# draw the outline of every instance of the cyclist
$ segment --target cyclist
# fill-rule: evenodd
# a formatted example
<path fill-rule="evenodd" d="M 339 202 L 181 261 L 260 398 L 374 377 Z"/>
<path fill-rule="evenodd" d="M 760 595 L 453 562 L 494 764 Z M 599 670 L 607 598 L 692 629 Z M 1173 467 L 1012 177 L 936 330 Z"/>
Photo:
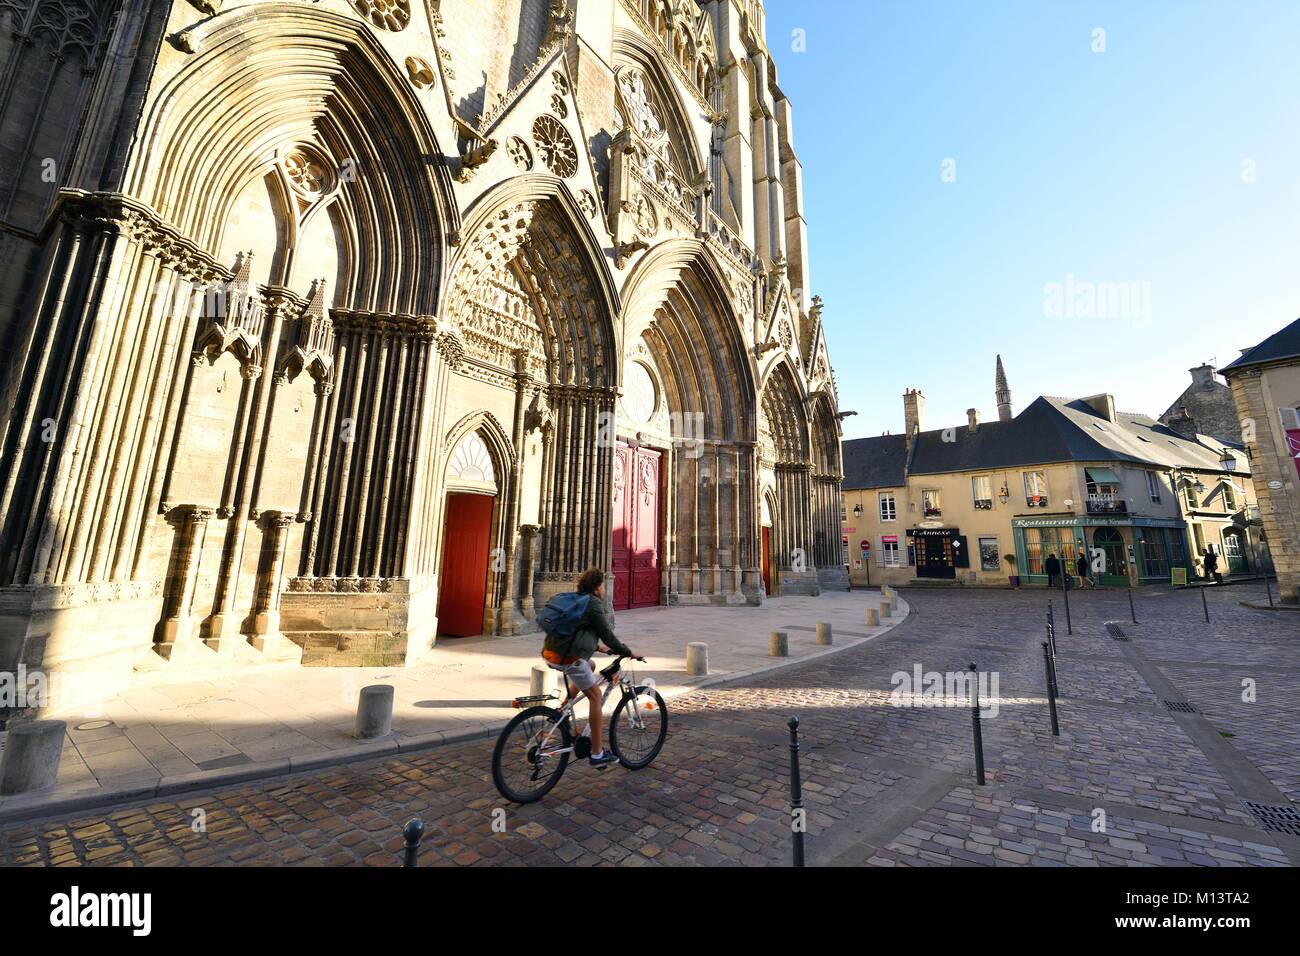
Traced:
<path fill-rule="evenodd" d="M 615 754 L 604 752 L 602 702 L 598 673 L 590 658 L 602 643 L 608 652 L 632 658 L 640 658 L 639 654 L 617 639 L 604 602 L 605 590 L 605 575 L 600 569 L 592 568 L 582 574 L 578 582 L 578 593 L 591 596 L 583 620 L 571 638 L 547 636 L 542 655 L 552 668 L 563 673 L 569 686 L 569 696 L 576 696 L 580 690 L 588 699 L 591 743 L 590 765 L 598 767 L 617 762 Z"/>

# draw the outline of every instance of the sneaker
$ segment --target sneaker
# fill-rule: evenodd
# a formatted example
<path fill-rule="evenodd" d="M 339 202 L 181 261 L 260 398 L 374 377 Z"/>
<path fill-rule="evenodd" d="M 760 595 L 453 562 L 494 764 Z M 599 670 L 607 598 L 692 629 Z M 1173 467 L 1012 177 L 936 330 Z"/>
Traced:
<path fill-rule="evenodd" d="M 592 755 L 589 759 L 590 765 L 594 767 L 602 767 L 611 763 L 616 764 L 619 762 L 618 757 L 609 750 L 605 750 L 600 756 Z"/>

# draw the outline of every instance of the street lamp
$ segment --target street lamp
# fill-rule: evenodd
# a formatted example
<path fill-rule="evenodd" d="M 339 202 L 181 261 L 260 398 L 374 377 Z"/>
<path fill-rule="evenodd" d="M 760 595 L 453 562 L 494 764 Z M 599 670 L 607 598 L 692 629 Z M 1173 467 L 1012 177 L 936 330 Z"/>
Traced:
<path fill-rule="evenodd" d="M 855 518 L 859 518 L 862 516 L 863 510 L 860 502 L 854 506 L 853 513 Z"/>
<path fill-rule="evenodd" d="M 1237 465 L 1237 460 L 1235 454 L 1229 449 L 1225 447 L 1221 458 L 1220 464 L 1225 472 L 1235 472 Z"/>

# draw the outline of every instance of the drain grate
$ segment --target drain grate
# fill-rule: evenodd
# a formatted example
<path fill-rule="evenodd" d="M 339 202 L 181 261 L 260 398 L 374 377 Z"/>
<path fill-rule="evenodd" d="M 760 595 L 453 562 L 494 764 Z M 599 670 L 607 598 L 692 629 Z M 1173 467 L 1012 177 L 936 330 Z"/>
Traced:
<path fill-rule="evenodd" d="M 1117 624 L 1113 622 L 1106 622 L 1105 627 L 1110 637 L 1117 641 L 1129 641 L 1122 628 Z"/>
<path fill-rule="evenodd" d="M 1293 805 L 1276 806 L 1244 801 L 1244 805 L 1250 812 L 1260 827 L 1266 830 L 1300 836 L 1300 808 Z"/>
<path fill-rule="evenodd" d="M 1185 713 L 1199 713 L 1194 705 L 1185 701 L 1161 700 L 1167 710 Z"/>

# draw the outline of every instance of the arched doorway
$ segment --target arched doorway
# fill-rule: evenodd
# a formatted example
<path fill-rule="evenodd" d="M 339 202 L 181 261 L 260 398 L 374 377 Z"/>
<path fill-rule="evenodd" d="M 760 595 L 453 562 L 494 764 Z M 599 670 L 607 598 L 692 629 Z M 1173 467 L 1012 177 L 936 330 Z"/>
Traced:
<path fill-rule="evenodd" d="M 442 560 L 438 602 L 438 631 L 441 636 L 462 637 L 478 635 L 486 630 L 485 618 L 488 578 L 491 571 L 491 543 L 494 514 L 498 490 L 492 458 L 482 437 L 472 430 L 459 441 L 448 462 Z"/>
<path fill-rule="evenodd" d="M 1225 566 L 1220 572 L 1225 574 L 1243 573 L 1249 570 L 1246 541 L 1244 532 L 1240 529 L 1235 527 L 1228 527 L 1223 532 L 1223 555 L 1226 560 Z"/>
<path fill-rule="evenodd" d="M 1129 581 L 1125 544 L 1119 531 L 1113 527 L 1098 527 L 1093 533 L 1093 547 L 1101 553 L 1103 563 L 1099 578 L 1102 584 L 1117 585 L 1126 585 Z"/>

